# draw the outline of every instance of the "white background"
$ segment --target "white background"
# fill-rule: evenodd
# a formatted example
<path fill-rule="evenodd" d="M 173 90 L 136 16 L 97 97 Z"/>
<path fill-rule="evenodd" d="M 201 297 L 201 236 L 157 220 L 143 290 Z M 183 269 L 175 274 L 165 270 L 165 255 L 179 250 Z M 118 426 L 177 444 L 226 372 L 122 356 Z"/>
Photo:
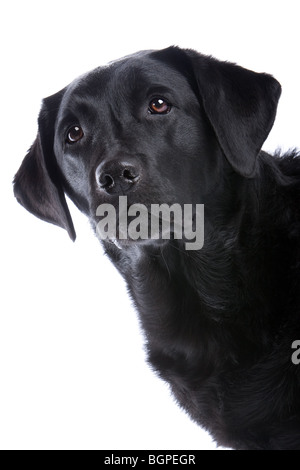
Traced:
<path fill-rule="evenodd" d="M 141 49 L 162 48 L 174 44 L 195 49 L 222 59 L 236 62 L 255 71 L 271 73 L 282 83 L 283 91 L 276 123 L 264 149 L 271 150 L 280 145 L 285 149 L 300 144 L 299 128 L 300 36 L 298 1 L 259 0 L 250 2 L 201 0 L 97 1 L 88 0 L 16 1 L 2 2 L 0 14 L 1 106 L 0 110 L 1 128 L 1 245 L 0 376 L 0 449 L 187 449 L 216 449 L 210 437 L 190 420 L 175 404 L 166 385 L 155 376 L 146 363 L 137 317 L 128 297 L 122 279 L 104 255 L 85 218 L 70 204 L 78 239 L 74 245 L 63 230 L 40 221 L 21 208 L 13 198 L 11 180 L 37 133 L 36 121 L 42 98 L 61 89 L 78 75 L 109 61 Z"/>

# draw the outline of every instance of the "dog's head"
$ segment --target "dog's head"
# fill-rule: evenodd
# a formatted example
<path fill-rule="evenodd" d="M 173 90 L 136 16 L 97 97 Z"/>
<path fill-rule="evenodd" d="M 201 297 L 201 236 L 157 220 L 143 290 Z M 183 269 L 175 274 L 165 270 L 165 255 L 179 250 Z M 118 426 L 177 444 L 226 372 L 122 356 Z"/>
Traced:
<path fill-rule="evenodd" d="M 105 202 L 116 203 L 118 196 L 127 194 L 129 201 L 148 205 L 154 203 L 202 203 L 201 197 L 215 190 L 225 167 L 249 179 L 255 174 L 257 156 L 273 124 L 281 89 L 279 83 L 269 75 L 255 73 L 230 63 L 224 62 L 187 50 L 172 47 L 164 50 L 141 52 L 97 69 L 81 77 L 59 92 L 45 99 L 40 113 L 38 135 L 15 177 L 14 186 L 15 196 L 24 207 L 38 217 L 66 229 L 74 241 L 75 232 L 65 198 L 65 192 L 84 213 L 94 220 L 97 206 Z"/>

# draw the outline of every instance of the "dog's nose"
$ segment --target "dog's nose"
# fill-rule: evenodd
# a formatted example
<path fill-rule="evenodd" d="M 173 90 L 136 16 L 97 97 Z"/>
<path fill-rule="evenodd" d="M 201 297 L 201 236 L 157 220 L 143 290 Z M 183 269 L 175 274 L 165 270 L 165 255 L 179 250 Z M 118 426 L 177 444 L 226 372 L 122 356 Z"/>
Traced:
<path fill-rule="evenodd" d="M 140 179 L 140 169 L 138 163 L 131 163 L 127 161 L 114 160 L 110 161 L 104 161 L 97 167 L 96 172 L 96 181 L 99 188 L 109 194 L 125 194 L 133 189 Z"/>

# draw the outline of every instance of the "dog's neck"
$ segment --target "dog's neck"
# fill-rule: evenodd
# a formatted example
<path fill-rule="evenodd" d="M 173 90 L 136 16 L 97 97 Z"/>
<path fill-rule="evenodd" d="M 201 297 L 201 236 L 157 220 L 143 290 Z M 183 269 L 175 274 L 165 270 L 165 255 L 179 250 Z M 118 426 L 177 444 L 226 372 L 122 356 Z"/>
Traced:
<path fill-rule="evenodd" d="M 172 240 L 164 245 L 136 245 L 122 251 L 118 265 L 124 265 L 122 270 L 139 313 L 151 349 L 155 351 L 155 345 L 162 345 L 184 351 L 185 356 L 195 350 L 199 355 L 199 340 L 205 350 L 206 345 L 211 344 L 211 338 L 215 337 L 215 347 L 222 351 L 222 334 L 230 335 L 240 342 L 244 350 L 252 350 L 259 354 L 273 340 L 272 331 L 280 313 L 280 299 L 275 299 L 273 279 L 279 278 L 276 273 L 270 272 L 272 252 L 268 244 L 268 228 L 261 222 L 268 220 L 265 215 L 267 195 L 261 175 L 256 179 L 250 180 L 238 177 L 232 186 L 229 176 L 227 183 L 236 192 L 226 191 L 227 198 L 231 197 L 231 204 L 226 204 L 218 194 L 208 202 L 205 211 L 205 239 L 203 248 L 198 251 L 185 251 L 182 241 Z M 257 191 L 266 192 L 265 199 L 258 198 L 263 207 L 258 208 Z M 261 246 L 253 245 L 254 234 L 259 232 Z M 196 330 L 200 333 L 198 337 L 188 333 Z M 256 343 L 251 345 L 251 337 L 256 337 Z M 223 205 L 231 208 L 229 213 L 225 211 Z M 238 350 L 240 345 L 234 344 L 233 349 Z M 197 338 L 197 344 L 193 345 L 193 338 Z M 254 328 L 257 334 L 252 336 Z M 272 184 L 275 189 L 275 178 Z M 243 346 L 249 342 L 248 348 Z M 257 312 L 256 318 L 252 313 Z"/>

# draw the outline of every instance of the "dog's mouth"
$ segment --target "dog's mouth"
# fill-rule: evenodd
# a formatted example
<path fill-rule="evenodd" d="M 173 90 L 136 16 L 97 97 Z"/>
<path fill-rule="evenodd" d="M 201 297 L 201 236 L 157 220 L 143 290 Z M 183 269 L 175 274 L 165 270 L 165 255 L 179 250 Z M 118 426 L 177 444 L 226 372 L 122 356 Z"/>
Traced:
<path fill-rule="evenodd" d="M 117 207 L 106 203 L 98 206 L 96 213 L 97 217 L 94 221 L 98 238 L 103 241 L 105 240 L 113 244 L 120 249 L 131 247 L 134 245 L 153 245 L 160 246 L 165 244 L 169 241 L 183 240 L 181 242 L 190 241 L 196 238 L 199 242 L 202 236 L 204 220 L 200 204 L 194 209 L 191 204 L 183 205 L 179 204 L 152 204 L 150 208 L 146 205 L 137 203 L 130 206 L 127 205 L 127 200 L 124 195 Z"/>
<path fill-rule="evenodd" d="M 136 246 L 147 246 L 154 245 L 158 247 L 165 245 L 168 241 L 163 239 L 155 240 L 147 239 L 149 240 L 139 239 L 135 240 L 131 239 L 125 239 L 110 238 L 112 239 L 107 239 L 108 242 L 112 244 L 120 250 L 127 249 Z"/>
<path fill-rule="evenodd" d="M 156 218 L 151 218 L 151 214 L 141 212 L 136 216 L 129 216 L 127 213 L 126 217 L 116 218 L 107 216 L 101 217 L 96 226 L 97 235 L 100 240 L 106 240 L 109 242 L 114 244 L 117 248 L 121 249 L 135 245 L 147 245 L 152 244 L 161 245 L 175 238 L 174 221 L 173 214 L 168 221 L 166 221 L 160 217 Z"/>
<path fill-rule="evenodd" d="M 123 247 L 119 240 L 115 239 L 109 239 L 108 241 L 113 244 L 119 249 L 121 249 L 119 250 L 123 249 Z"/>

